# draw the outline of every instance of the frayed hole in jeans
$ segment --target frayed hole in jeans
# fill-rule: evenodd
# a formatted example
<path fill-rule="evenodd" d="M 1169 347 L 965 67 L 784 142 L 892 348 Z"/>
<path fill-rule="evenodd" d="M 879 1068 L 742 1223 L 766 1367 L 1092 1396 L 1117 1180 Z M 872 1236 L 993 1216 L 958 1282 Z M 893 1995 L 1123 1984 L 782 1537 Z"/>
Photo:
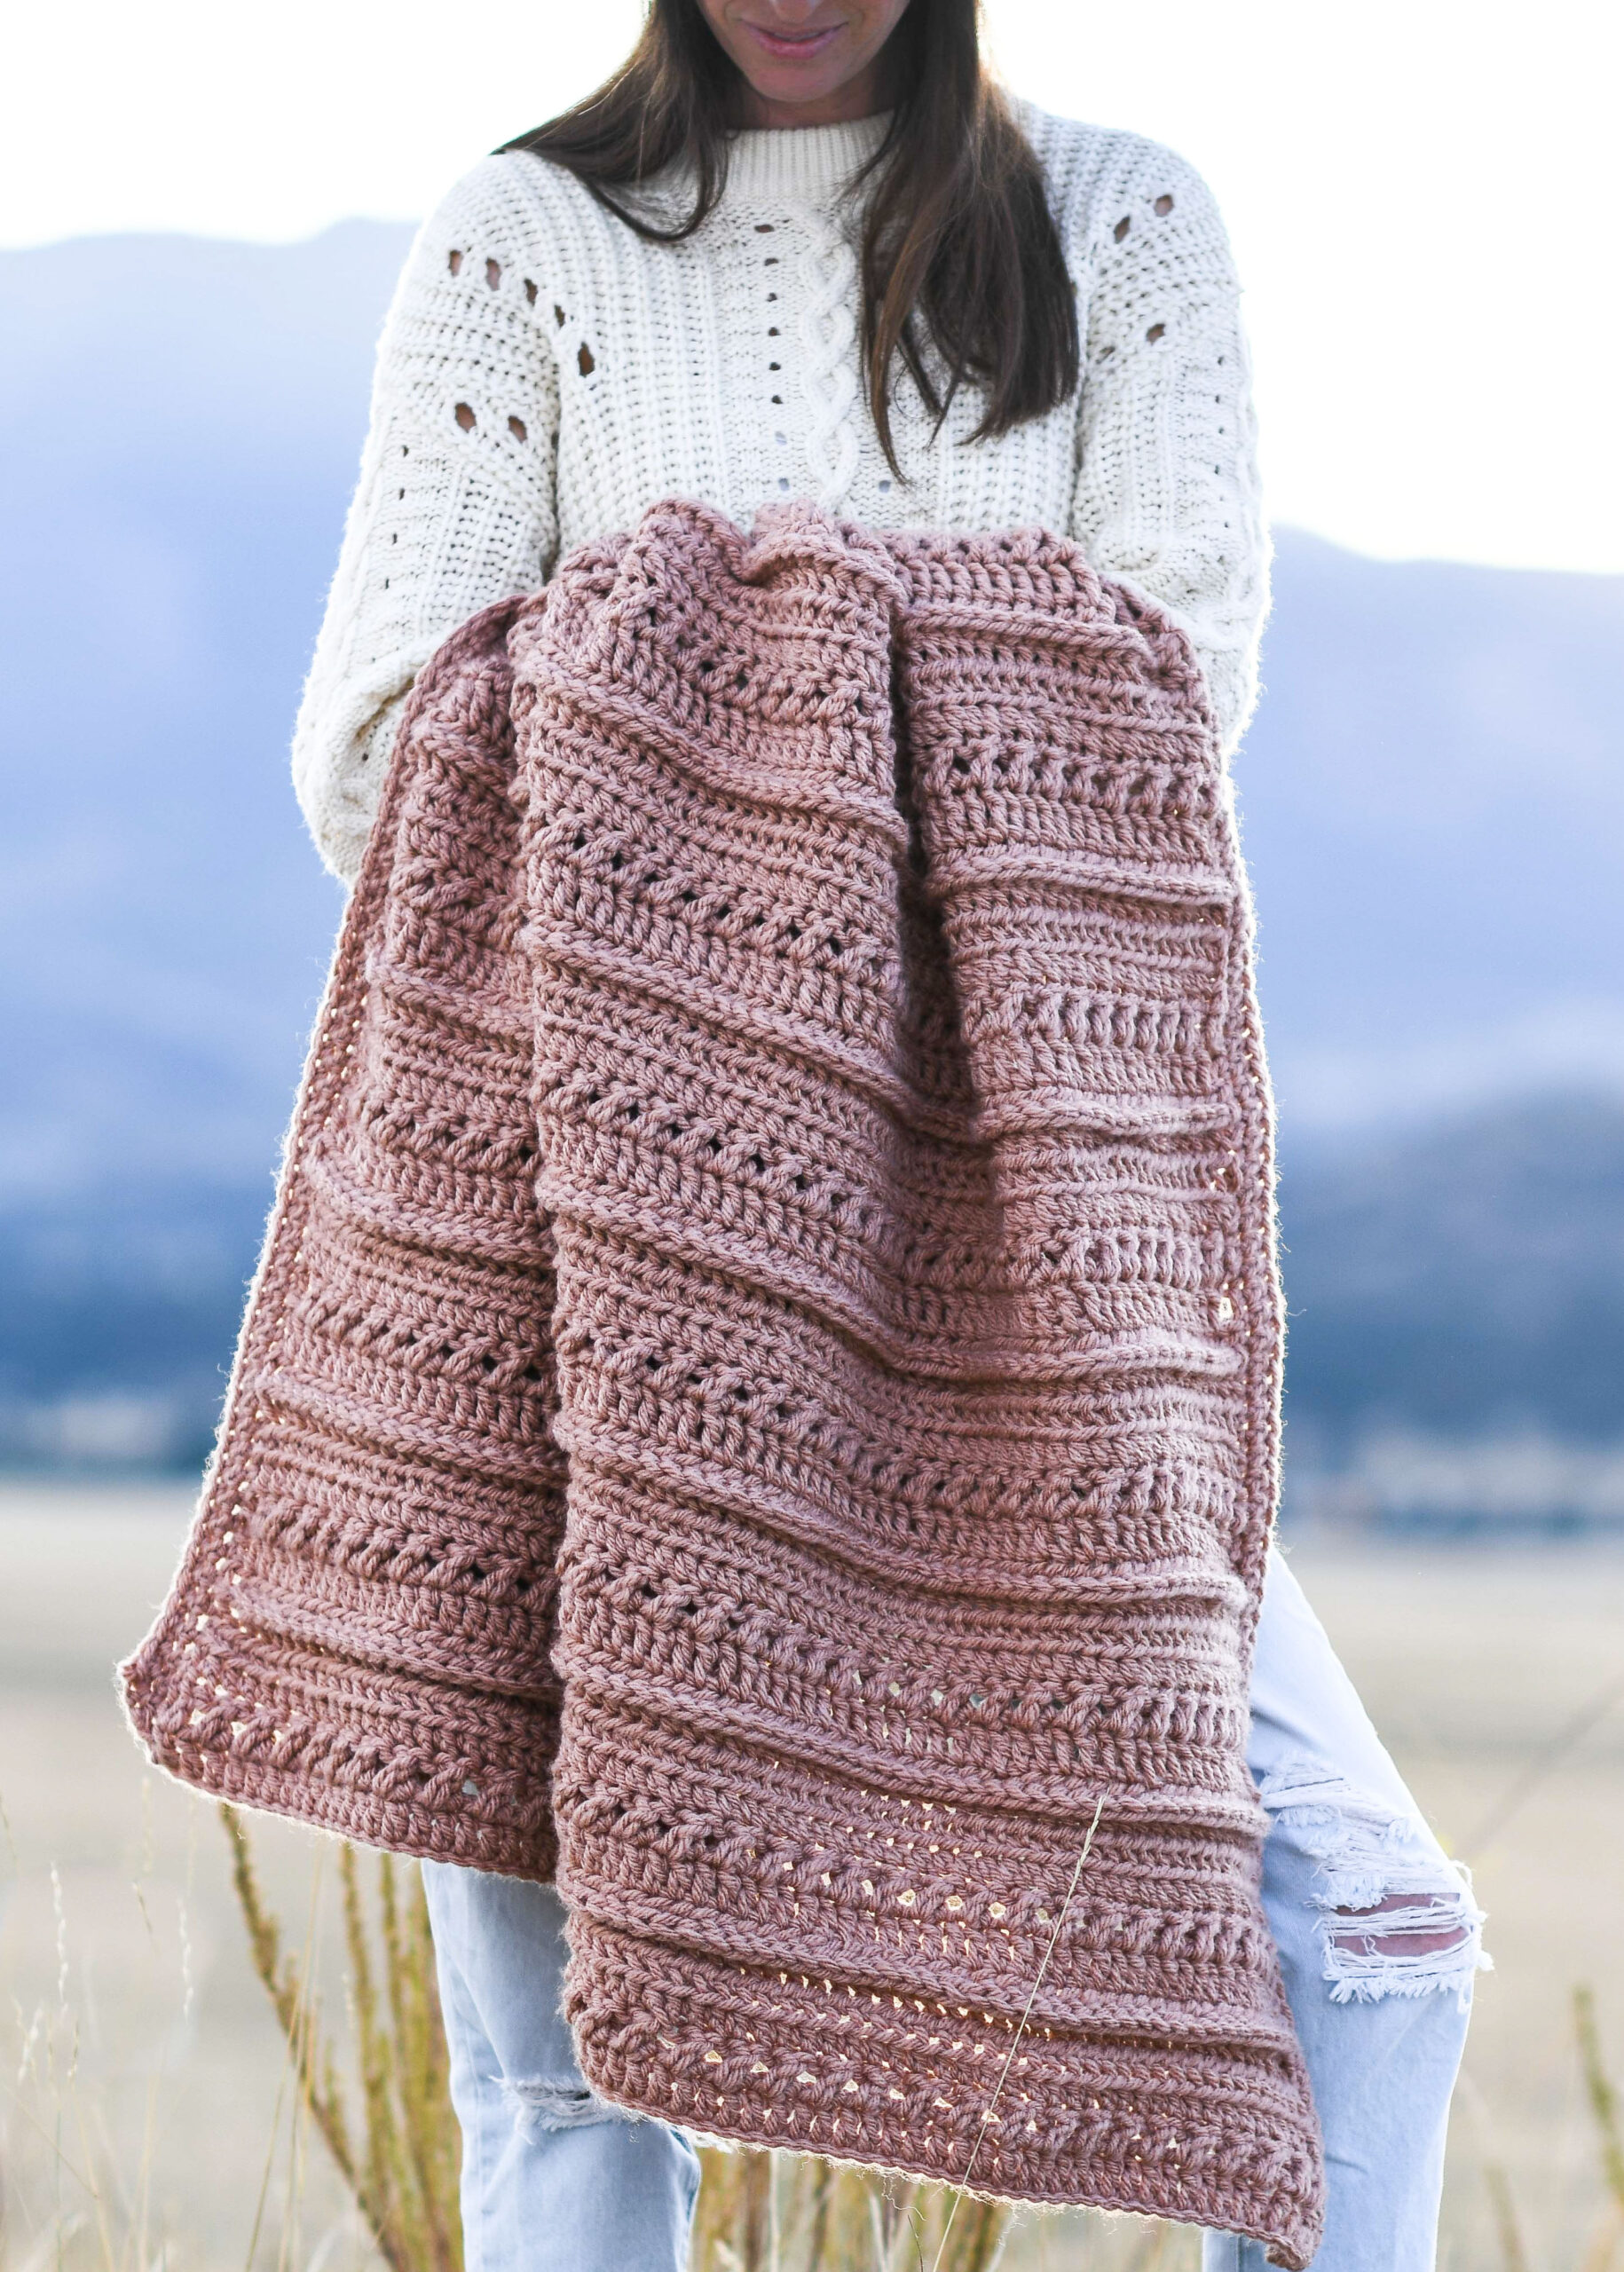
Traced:
<path fill-rule="evenodd" d="M 579 2080 L 501 2078 L 500 2085 L 505 2095 L 519 2109 L 527 2132 L 554 2132 L 611 2121 L 628 2121 L 640 2118 L 604 2100 Z"/>
<path fill-rule="evenodd" d="M 1482 1913 L 1472 1897 L 1469 1872 L 1443 1855 L 1423 1824 L 1304 1755 L 1287 1760 L 1263 1780 L 1258 1795 L 1278 1826 L 1317 1865 L 1315 1898 L 1325 1976 L 1334 2003 L 1453 1990 L 1464 2006 L 1475 1972 L 1490 1968 L 1481 1946 Z"/>

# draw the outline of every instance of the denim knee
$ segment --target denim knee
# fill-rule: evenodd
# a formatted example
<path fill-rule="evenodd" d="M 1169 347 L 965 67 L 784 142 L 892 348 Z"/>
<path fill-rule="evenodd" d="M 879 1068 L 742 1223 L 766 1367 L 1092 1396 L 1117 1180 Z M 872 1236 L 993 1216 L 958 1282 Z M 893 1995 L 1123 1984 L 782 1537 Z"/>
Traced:
<path fill-rule="evenodd" d="M 503 2072 L 497 2079 L 501 2094 L 516 2113 L 520 2134 L 533 2137 L 610 2121 L 629 2122 L 642 2118 L 599 2097 L 577 2076 L 516 2076 Z"/>
<path fill-rule="evenodd" d="M 1288 1757 L 1261 1778 L 1258 1795 L 1273 1819 L 1265 1858 L 1265 1893 L 1271 1878 L 1292 1876 L 1313 1917 L 1320 1976 L 1333 2004 L 1452 1992 L 1461 2010 L 1468 2008 L 1474 1975 L 1490 1965 L 1482 1947 L 1483 1914 L 1472 1897 L 1470 1874 L 1448 1858 L 1419 1815 L 1398 1809 L 1385 1795 L 1362 1789 L 1320 1760 L 1301 1753 Z"/>

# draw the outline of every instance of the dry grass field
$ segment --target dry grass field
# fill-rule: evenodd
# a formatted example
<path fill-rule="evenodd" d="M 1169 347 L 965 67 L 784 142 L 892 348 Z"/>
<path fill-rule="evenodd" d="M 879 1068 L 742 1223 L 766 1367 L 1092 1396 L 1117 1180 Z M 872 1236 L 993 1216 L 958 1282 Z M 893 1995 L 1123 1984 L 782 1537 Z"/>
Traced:
<path fill-rule="evenodd" d="M 187 1517 L 184 1494 L 9 1488 L 0 1495 L 0 2261 L 5 2271 L 344 2272 L 375 2261 L 319 2144 L 294 2120 L 282 2044 L 248 1964 L 230 1889 L 226 1846 L 213 1810 L 145 1771 L 122 1727 L 109 1675 L 161 1595 Z M 1624 1554 L 1572 1541 L 1516 1550 L 1456 1546 L 1446 1551 L 1321 1540 L 1299 1545 L 1293 1558 L 1399 1760 L 1450 1849 L 1473 1860 L 1498 1969 L 1483 1982 L 1454 2134 L 1442 2265 L 1457 2272 L 1602 2272 L 1624 2266 L 1624 2224 L 1608 2205 L 1573 2039 L 1572 1991 L 1592 1985 L 1614 2074 L 1624 2079 L 1624 1691 L 1608 1688 L 1624 1674 Z M 293 1942 L 321 1948 L 327 2025 L 345 2024 L 335 1866 L 319 1842 L 278 1825 L 255 1830 L 265 1881 Z M 1009 2252 L 1010 2271 L 1188 2272 L 1193 2238 L 1084 2218 L 1024 2228 Z"/>

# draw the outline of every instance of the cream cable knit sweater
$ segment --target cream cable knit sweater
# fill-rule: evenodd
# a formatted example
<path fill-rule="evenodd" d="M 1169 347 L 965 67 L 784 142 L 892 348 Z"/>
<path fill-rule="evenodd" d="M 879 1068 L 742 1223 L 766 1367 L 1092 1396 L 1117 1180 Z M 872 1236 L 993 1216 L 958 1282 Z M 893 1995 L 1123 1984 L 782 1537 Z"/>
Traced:
<path fill-rule="evenodd" d="M 322 856 L 346 880 L 358 872 L 399 707 L 417 673 L 449 632 L 492 601 L 537 588 L 577 545 L 634 525 L 650 503 L 674 494 L 708 502 L 745 525 L 763 500 L 803 496 L 870 526 L 976 533 L 1037 524 L 1077 540 L 1097 569 L 1158 601 L 1188 633 L 1202 660 L 1226 748 L 1234 746 L 1253 703 L 1267 567 L 1238 288 L 1221 220 L 1201 178 L 1175 154 L 1139 137 L 1060 120 L 1022 104 L 1021 115 L 1045 168 L 1084 327 L 1084 382 L 1073 400 L 1000 438 L 962 448 L 979 413 L 973 391 L 960 394 L 936 439 L 910 382 L 899 383 L 893 423 L 903 481 L 891 476 L 866 411 L 858 362 L 856 270 L 840 192 L 882 135 L 884 121 L 738 136 L 723 202 L 693 239 L 675 247 L 644 242 L 561 170 L 526 153 L 487 157 L 458 183 L 420 233 L 384 327 L 361 474 L 295 734 L 295 785 Z M 684 183 L 675 175 L 643 193 L 660 218 L 684 209 Z"/>

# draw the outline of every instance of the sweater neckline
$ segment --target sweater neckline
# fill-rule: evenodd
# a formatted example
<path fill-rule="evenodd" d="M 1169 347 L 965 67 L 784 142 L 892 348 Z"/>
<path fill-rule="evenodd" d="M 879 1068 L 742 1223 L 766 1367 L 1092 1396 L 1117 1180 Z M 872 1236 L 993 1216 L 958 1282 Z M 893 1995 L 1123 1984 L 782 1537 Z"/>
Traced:
<path fill-rule="evenodd" d="M 729 142 L 727 195 L 752 200 L 775 196 L 821 201 L 836 196 L 882 142 L 892 115 L 887 110 L 858 120 L 810 127 L 740 130 Z"/>

